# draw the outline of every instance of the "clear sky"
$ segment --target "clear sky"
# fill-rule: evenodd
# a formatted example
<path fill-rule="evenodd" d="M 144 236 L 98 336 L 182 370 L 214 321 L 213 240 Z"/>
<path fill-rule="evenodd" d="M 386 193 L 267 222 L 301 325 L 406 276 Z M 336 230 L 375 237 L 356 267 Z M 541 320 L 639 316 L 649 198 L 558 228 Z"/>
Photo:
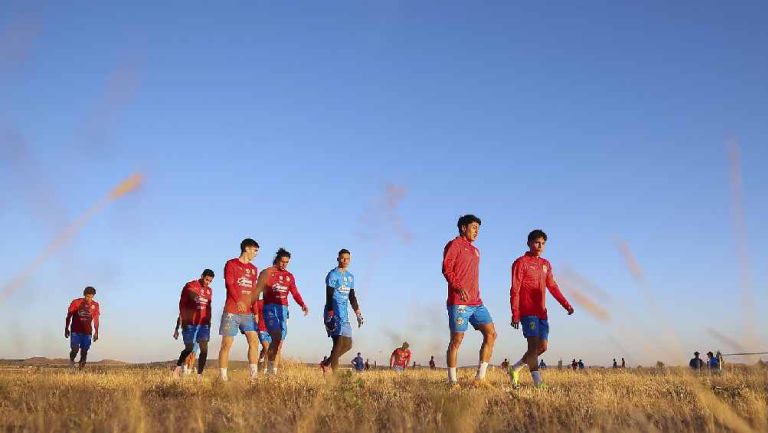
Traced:
<path fill-rule="evenodd" d="M 525 249 L 525 235 L 535 227 L 549 234 L 546 256 L 577 311 L 571 318 L 550 297 L 550 364 L 574 358 L 605 365 L 623 355 L 631 364 L 684 363 L 692 350 L 735 349 L 709 331 L 710 327 L 750 350 L 768 350 L 768 250 L 768 169 L 768 3 L 760 1 L 535 2 L 63 2 L 0 2 L 0 275 L 8 281 L 28 265 L 63 228 L 133 172 L 145 174 L 143 187 L 99 212 L 72 241 L 35 271 L 23 288 L 1 303 L 0 358 L 67 355 L 68 345 L 62 336 L 66 306 L 87 285 L 96 286 L 103 313 L 101 336 L 91 357 L 143 361 L 175 358 L 181 346 L 171 338 L 180 287 L 207 267 L 214 269 L 214 329 L 224 301 L 223 267 L 244 237 L 254 237 L 263 247 L 254 264 L 265 268 L 279 246 L 294 253 L 290 267 L 312 312 L 306 319 L 293 304 L 285 353 L 306 361 L 319 360 L 330 348 L 321 321 L 325 273 L 334 266 L 337 249 L 350 248 L 366 325 L 355 333 L 355 351 L 381 363 L 404 338 L 411 343 L 416 361 L 423 364 L 434 354 L 442 366 L 448 335 L 445 307 L 446 285 L 439 269 L 444 244 L 456 235 L 456 217 L 471 212 L 481 217 L 481 290 L 500 332 L 493 362 L 520 357 L 525 339 L 509 326 L 509 266 Z M 610 322 L 598 320 L 572 298 L 577 288 L 610 313 Z M 461 364 L 475 363 L 481 336 L 471 331 L 460 352 Z M 634 279 L 616 243 L 626 242 L 644 272 L 645 281 Z M 736 225 L 732 174 L 739 168 L 745 226 Z M 742 295 L 745 286 L 752 287 L 753 331 L 749 330 Z M 740 165 L 729 164 L 728 142 L 740 148 Z M 244 359 L 245 340 L 235 341 L 235 359 Z"/>

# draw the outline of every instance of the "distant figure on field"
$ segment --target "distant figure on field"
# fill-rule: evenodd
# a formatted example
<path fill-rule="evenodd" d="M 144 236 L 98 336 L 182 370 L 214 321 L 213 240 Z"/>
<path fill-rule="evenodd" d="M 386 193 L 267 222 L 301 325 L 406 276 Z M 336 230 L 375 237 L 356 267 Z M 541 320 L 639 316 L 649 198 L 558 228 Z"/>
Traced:
<path fill-rule="evenodd" d="M 66 315 L 64 337 L 70 339 L 70 365 L 74 368 L 76 355 L 80 351 L 79 369 L 83 369 L 86 363 L 88 351 L 92 342 L 99 340 L 99 320 L 100 314 L 99 303 L 94 300 L 96 292 L 95 288 L 89 286 L 84 289 L 83 293 L 84 297 L 75 299 L 71 302 Z"/>
<path fill-rule="evenodd" d="M 407 367 L 411 359 L 411 352 L 409 349 L 409 344 L 406 342 L 404 342 L 401 347 L 395 349 L 392 353 L 390 359 L 390 368 L 397 372 L 403 372 Z"/>
<path fill-rule="evenodd" d="M 369 370 L 370 368 L 369 360 L 367 358 L 365 361 L 365 370 Z"/>
<path fill-rule="evenodd" d="M 544 360 L 542 358 L 539 363 L 539 369 L 546 369 L 547 367 L 547 366 Z"/>
<path fill-rule="evenodd" d="M 718 363 L 718 369 L 721 370 L 724 368 L 724 359 L 722 353 L 718 350 L 715 355 L 717 359 Z"/>
<path fill-rule="evenodd" d="M 435 370 L 436 368 L 436 364 L 434 358 L 434 356 L 431 356 L 431 358 L 429 362 L 429 367 L 431 370 Z"/>
<path fill-rule="evenodd" d="M 356 357 L 352 360 L 352 363 L 354 367 L 357 372 L 363 372 L 365 368 L 365 364 L 360 352 L 358 352 Z"/>
<path fill-rule="evenodd" d="M 622 356 L 621 363 L 621 368 L 626 368 L 626 363 L 624 358 Z"/>
<path fill-rule="evenodd" d="M 718 360 L 713 353 L 714 352 L 709 351 L 707 354 L 707 366 L 710 371 L 719 371 L 719 362 Z"/>
<path fill-rule="evenodd" d="M 528 252 L 514 261 L 512 268 L 512 282 L 510 290 L 510 300 L 512 316 L 511 326 L 516 329 L 521 328 L 523 335 L 527 341 L 527 350 L 519 361 L 510 368 L 509 373 L 513 386 L 518 386 L 520 370 L 527 365 L 530 371 L 535 387 L 542 387 L 543 381 L 538 365 L 538 359 L 548 348 L 549 323 L 547 310 L 545 305 L 547 289 L 569 315 L 574 314 L 574 309 L 563 295 L 553 275 L 551 263 L 542 257 L 547 239 L 546 233 L 541 230 L 537 229 L 529 233 L 527 239 Z"/>
<path fill-rule="evenodd" d="M 502 370 L 507 371 L 509 367 L 509 362 L 507 358 L 505 358 L 501 364 L 500 366 Z"/>
<path fill-rule="evenodd" d="M 618 368 L 618 364 L 616 359 L 614 357 L 613 362 L 612 368 L 616 369 Z"/>
<path fill-rule="evenodd" d="M 179 302 L 179 317 L 176 324 L 181 325 L 184 348 L 179 355 L 173 377 L 180 377 L 182 372 L 186 373 L 191 370 L 190 363 L 194 362 L 195 345 L 199 348 L 198 369 L 198 377 L 202 377 L 207 359 L 208 344 L 210 337 L 211 309 L 212 291 L 210 284 L 214 277 L 214 272 L 210 269 L 204 269 L 199 279 L 187 282 L 181 290 Z M 178 327 L 174 334 L 174 338 L 178 338 Z"/>
<path fill-rule="evenodd" d="M 571 367 L 574 371 L 578 368 L 578 364 L 574 357 L 573 361 L 572 359 Z"/>
<path fill-rule="evenodd" d="M 563 361 L 564 360 L 560 359 L 558 361 L 558 370 L 561 370 L 563 367 Z"/>
<path fill-rule="evenodd" d="M 584 364 L 582 359 L 581 358 L 578 362 L 578 367 L 581 371 L 582 370 L 585 368 L 585 364 Z"/>
<path fill-rule="evenodd" d="M 704 364 L 703 360 L 700 358 L 700 354 L 697 350 L 695 353 L 694 351 L 694 358 L 692 358 L 689 362 L 689 367 L 695 371 L 699 371 L 703 368 Z"/>

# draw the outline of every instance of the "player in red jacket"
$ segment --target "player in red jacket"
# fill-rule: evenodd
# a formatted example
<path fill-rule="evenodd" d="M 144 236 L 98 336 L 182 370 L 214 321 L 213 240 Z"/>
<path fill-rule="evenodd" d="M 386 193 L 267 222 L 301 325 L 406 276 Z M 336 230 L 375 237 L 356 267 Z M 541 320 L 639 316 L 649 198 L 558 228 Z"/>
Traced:
<path fill-rule="evenodd" d="M 397 372 L 403 372 L 407 367 L 411 359 L 411 352 L 409 349 L 409 344 L 406 342 L 404 342 L 401 347 L 395 349 L 392 353 L 390 359 L 390 368 Z"/>
<path fill-rule="evenodd" d="M 212 292 L 210 285 L 214 277 L 214 272 L 210 269 L 205 269 L 199 279 L 186 283 L 181 292 L 179 303 L 179 317 L 182 330 L 183 341 L 185 346 L 177 361 L 177 366 L 174 371 L 174 376 L 179 377 L 182 372 L 182 367 L 187 361 L 188 357 L 192 356 L 195 344 L 199 345 L 200 351 L 197 371 L 200 378 L 203 373 L 207 359 L 208 342 L 210 338 L 211 308 Z"/>
<path fill-rule="evenodd" d="M 527 350 L 521 359 L 508 369 L 514 387 L 518 385 L 520 371 L 525 365 L 529 367 L 535 386 L 540 387 L 543 383 L 539 370 L 538 357 L 547 350 L 547 344 L 549 329 L 547 311 L 545 304 L 547 288 L 570 316 L 575 311 L 562 294 L 554 278 L 551 265 L 548 260 L 541 257 L 547 240 L 547 235 L 541 230 L 536 229 L 529 233 L 527 243 L 529 250 L 526 254 L 516 259 L 512 266 L 512 280 L 510 292 L 510 301 L 512 313 L 512 320 L 511 324 L 516 330 L 522 323 L 522 330 L 528 346 Z"/>
<path fill-rule="evenodd" d="M 70 345 L 71 349 L 69 357 L 72 366 L 79 350 L 80 352 L 79 368 L 83 369 L 86 363 L 88 351 L 91 345 L 92 339 L 95 343 L 99 338 L 99 324 L 100 310 L 98 302 L 94 301 L 96 292 L 95 288 L 89 286 L 85 288 L 83 293 L 84 297 L 75 299 L 71 302 L 66 316 L 64 336 L 70 339 Z"/>
<path fill-rule="evenodd" d="M 479 364 L 474 384 L 485 384 L 485 375 L 492 353 L 497 334 L 490 313 L 481 300 L 479 284 L 479 272 L 480 252 L 473 244 L 478 235 L 481 222 L 479 218 L 473 215 L 464 215 L 456 222 L 460 234 L 445 246 L 442 267 L 442 272 L 448 284 L 447 310 L 449 322 L 450 340 L 446 355 L 447 359 L 449 385 L 458 387 L 457 374 L 457 354 L 469 323 L 484 336 L 479 355 Z"/>

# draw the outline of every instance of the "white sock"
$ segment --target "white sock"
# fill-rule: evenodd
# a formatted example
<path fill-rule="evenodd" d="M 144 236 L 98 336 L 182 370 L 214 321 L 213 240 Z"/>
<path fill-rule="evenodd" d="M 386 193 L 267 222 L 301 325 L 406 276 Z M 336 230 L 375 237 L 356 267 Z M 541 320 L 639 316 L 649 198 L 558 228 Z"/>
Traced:
<path fill-rule="evenodd" d="M 527 364 L 521 359 L 512 366 L 512 369 L 516 371 L 518 371 L 526 366 Z"/>
<path fill-rule="evenodd" d="M 455 367 L 450 367 L 448 370 L 449 382 L 453 383 L 456 382 L 457 382 L 457 368 Z"/>
<path fill-rule="evenodd" d="M 250 374 L 250 375 L 252 378 L 258 376 L 258 364 L 249 364 Z"/>
<path fill-rule="evenodd" d="M 476 375 L 476 379 L 481 380 L 485 378 L 486 372 L 488 366 L 488 362 L 481 362 L 478 368 L 477 374 Z"/>
<path fill-rule="evenodd" d="M 532 371 L 531 374 L 534 384 L 534 385 L 538 386 L 543 381 L 541 375 L 540 371 L 536 370 L 538 371 Z"/>
<path fill-rule="evenodd" d="M 227 368 L 220 368 L 220 377 L 225 380 L 228 379 L 227 372 Z"/>

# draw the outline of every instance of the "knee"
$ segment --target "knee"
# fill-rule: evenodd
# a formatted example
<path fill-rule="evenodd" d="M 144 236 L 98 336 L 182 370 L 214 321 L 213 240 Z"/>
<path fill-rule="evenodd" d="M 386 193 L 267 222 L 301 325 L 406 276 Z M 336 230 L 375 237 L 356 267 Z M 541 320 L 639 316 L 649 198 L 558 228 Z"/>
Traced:
<path fill-rule="evenodd" d="M 449 350 L 455 350 L 459 349 L 463 339 L 463 334 L 457 334 L 451 338 L 449 345 Z"/>
<path fill-rule="evenodd" d="M 232 341 L 230 340 L 222 340 L 221 348 L 224 350 L 228 350 L 230 349 L 232 345 Z"/>
<path fill-rule="evenodd" d="M 547 343 L 546 342 L 542 342 L 539 346 L 538 353 L 540 355 L 547 351 L 548 347 Z"/>
<path fill-rule="evenodd" d="M 497 337 L 497 333 L 495 330 L 495 329 L 490 331 L 485 334 L 485 340 L 490 343 L 496 342 L 495 341 Z"/>

